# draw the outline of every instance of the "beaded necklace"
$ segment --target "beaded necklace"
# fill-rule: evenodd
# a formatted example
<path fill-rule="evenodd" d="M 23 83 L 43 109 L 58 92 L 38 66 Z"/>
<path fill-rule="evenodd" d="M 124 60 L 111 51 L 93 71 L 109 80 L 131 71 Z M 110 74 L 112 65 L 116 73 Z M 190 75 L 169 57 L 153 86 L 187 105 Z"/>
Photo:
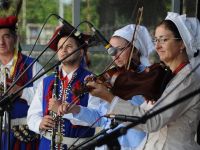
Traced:
<path fill-rule="evenodd" d="M 68 99 L 70 91 L 72 90 L 72 83 L 76 77 L 77 76 L 77 72 L 78 71 L 74 72 L 71 79 L 68 84 L 66 88 L 64 90 L 64 84 L 63 80 L 61 80 L 61 74 L 59 77 L 61 81 L 60 87 L 60 90 L 58 100 L 62 100 L 62 104 L 63 103 Z"/>

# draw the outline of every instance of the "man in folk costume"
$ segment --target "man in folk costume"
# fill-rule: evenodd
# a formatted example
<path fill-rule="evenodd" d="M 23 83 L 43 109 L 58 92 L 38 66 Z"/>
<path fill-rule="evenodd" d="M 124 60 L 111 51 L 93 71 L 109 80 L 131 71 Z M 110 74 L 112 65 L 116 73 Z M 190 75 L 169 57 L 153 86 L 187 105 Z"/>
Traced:
<path fill-rule="evenodd" d="M 16 25 L 17 21 L 17 16 L 7 16 L 9 17 L 0 18 L 0 74 L 0 78 L 1 86 L 10 85 L 18 78 L 21 74 L 35 59 L 28 57 L 23 54 L 18 50 L 17 39 Z M 25 88 L 23 90 L 10 104 L 12 109 L 10 111 L 11 117 L 10 148 L 13 150 L 32 150 L 37 149 L 39 138 L 38 140 L 38 135 L 28 129 L 26 118 L 28 109 L 33 97 L 35 88 L 38 82 L 38 81 L 32 83 Z M 15 93 L 21 87 L 24 85 L 38 73 L 42 68 L 40 64 L 36 62 L 27 70 L 11 89 L 8 94 Z M 7 122 L 8 122 L 7 113 L 5 113 L 4 118 L 4 129 L 2 138 L 1 143 L 1 150 L 7 150 L 8 144 L 7 138 L 8 134 L 5 130 L 9 128 Z M 1 90 L 1 96 L 3 93 Z M 6 80 L 6 85 L 5 83 Z"/>
<path fill-rule="evenodd" d="M 85 43 L 85 33 L 81 36 L 77 37 L 74 33 L 72 35 L 73 30 L 68 28 L 64 26 L 58 28 L 52 38 L 53 42 L 49 47 L 59 52 L 57 53 L 59 61 L 60 60 L 64 59 L 59 67 L 56 74 L 53 74 L 47 77 L 41 82 L 40 82 L 35 95 L 32 103 L 28 112 L 28 124 L 31 130 L 42 135 L 39 148 L 40 150 L 57 149 L 66 149 L 70 147 L 79 136 L 80 138 L 79 143 L 94 135 L 95 129 L 88 127 L 86 123 L 78 121 L 78 120 L 73 118 L 71 114 L 70 115 L 66 115 L 59 119 L 60 120 L 55 121 L 50 112 L 57 112 L 58 106 L 63 104 L 67 102 L 70 103 L 75 103 L 82 106 L 95 108 L 95 106 L 98 110 L 99 100 L 94 98 L 89 94 L 77 95 L 73 93 L 73 89 L 78 89 L 84 81 L 85 77 L 91 74 L 89 71 L 84 68 L 84 53 L 87 47 L 84 47 L 77 51 L 69 57 L 65 59 L 68 55 L 72 53 L 78 48 Z M 58 130 L 57 134 L 54 140 L 52 137 L 51 128 Z M 55 139 L 62 139 L 55 143 L 52 148 L 51 143 L 55 142 Z M 54 84 L 57 79 L 58 83 L 56 87 Z M 58 95 L 57 98 L 53 98 L 54 95 Z M 55 90 L 59 93 L 54 93 Z"/>

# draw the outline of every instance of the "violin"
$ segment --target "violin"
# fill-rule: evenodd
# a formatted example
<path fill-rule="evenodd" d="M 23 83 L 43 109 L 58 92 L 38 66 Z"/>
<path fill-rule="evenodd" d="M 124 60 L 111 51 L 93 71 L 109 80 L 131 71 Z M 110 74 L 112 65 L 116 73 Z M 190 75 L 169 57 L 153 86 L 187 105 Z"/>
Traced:
<path fill-rule="evenodd" d="M 94 78 L 93 80 L 95 79 L 97 82 L 102 83 L 108 88 L 111 89 L 114 84 L 114 83 L 116 79 L 119 75 L 119 74 L 129 71 L 134 72 L 134 69 L 135 71 L 138 65 L 135 64 L 134 61 L 131 61 L 130 68 L 128 71 L 125 67 L 118 67 L 116 66 L 112 67 L 104 72 L 100 75 Z M 88 81 L 91 80 L 90 78 Z"/>
<path fill-rule="evenodd" d="M 133 96 L 137 95 L 141 95 L 145 97 L 146 99 L 156 101 L 160 98 L 167 85 L 169 82 L 173 77 L 172 71 L 171 71 L 169 67 L 168 67 L 162 63 L 156 63 L 151 66 L 146 68 L 143 72 L 138 72 L 126 71 L 122 73 L 119 74 L 115 79 L 111 89 L 111 92 L 115 95 L 125 100 L 130 100 Z"/>
<path fill-rule="evenodd" d="M 87 82 L 94 80 L 98 83 L 103 84 L 112 92 L 112 94 L 117 96 L 125 100 L 130 100 L 133 96 L 140 95 L 144 96 L 146 99 L 156 101 L 160 98 L 167 85 L 169 82 L 173 77 L 172 71 L 165 64 L 161 63 L 157 63 L 148 67 L 142 72 L 136 72 L 132 70 L 127 70 L 123 68 L 119 68 L 115 67 L 110 69 L 105 72 L 100 76 L 93 77 L 87 78 Z M 79 95 L 84 92 L 88 92 L 93 89 L 90 87 L 88 87 L 84 84 L 82 84 L 79 90 L 71 90 L 76 94 L 74 95 Z"/>

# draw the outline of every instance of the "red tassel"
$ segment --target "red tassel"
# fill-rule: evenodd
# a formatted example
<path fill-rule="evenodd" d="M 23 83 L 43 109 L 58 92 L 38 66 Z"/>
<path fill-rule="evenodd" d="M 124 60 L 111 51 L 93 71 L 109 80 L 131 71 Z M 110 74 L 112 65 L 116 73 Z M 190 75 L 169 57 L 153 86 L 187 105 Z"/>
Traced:
<path fill-rule="evenodd" d="M 39 150 L 39 139 L 36 139 L 36 150 Z"/>
<path fill-rule="evenodd" d="M 20 142 L 17 138 L 16 141 L 14 145 L 14 150 L 20 150 Z"/>
<path fill-rule="evenodd" d="M 31 146 L 31 142 L 30 142 L 26 144 L 26 148 L 27 150 L 31 150 L 32 149 Z"/>

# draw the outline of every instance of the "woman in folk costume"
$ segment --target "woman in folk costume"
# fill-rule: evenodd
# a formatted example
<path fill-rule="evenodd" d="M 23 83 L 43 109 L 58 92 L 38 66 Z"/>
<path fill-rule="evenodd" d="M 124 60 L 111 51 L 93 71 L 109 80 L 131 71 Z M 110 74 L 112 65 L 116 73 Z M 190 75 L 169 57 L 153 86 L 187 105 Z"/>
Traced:
<path fill-rule="evenodd" d="M 125 67 L 131 51 L 133 45 L 131 43 L 135 27 L 135 24 L 131 24 L 123 27 L 115 31 L 110 40 L 110 44 L 115 48 L 116 52 L 112 59 L 115 60 L 115 65 L 120 68 L 121 67 Z M 145 67 L 149 65 L 148 54 L 154 50 L 154 46 L 150 35 L 146 27 L 142 26 L 138 26 L 137 31 L 137 38 L 135 42 L 135 49 L 133 54 L 132 61 L 134 64 L 134 71 L 139 73 L 144 71 Z M 82 120 L 89 123 L 89 124 L 93 124 L 96 120 L 107 113 L 110 107 L 110 103 L 105 102 L 102 97 L 100 109 L 94 109 L 88 108 L 81 106 L 77 106 L 73 108 L 69 111 L 67 111 L 67 104 L 61 105 L 58 112 L 62 114 L 72 112 L 77 119 Z M 127 134 L 118 138 L 118 141 L 122 150 L 138 150 L 142 148 L 144 144 L 146 133 L 135 129 L 132 129 L 127 132 Z M 128 102 L 132 105 L 138 106 L 144 102 L 144 98 L 139 95 L 132 97 Z M 109 128 L 111 120 L 103 117 L 94 126 L 100 126 L 104 128 Z M 96 149 L 101 150 L 109 149 L 105 144 L 104 146 L 100 147 L 96 147 Z M 118 127 L 124 126 L 121 123 Z M 112 133 L 112 130 L 107 131 Z M 123 109 L 127 109 L 124 106 Z"/>
<path fill-rule="evenodd" d="M 1 75 L 0 77 L 1 85 L 5 80 L 7 86 L 13 83 L 21 74 L 34 60 L 33 58 L 25 56 L 20 50 L 18 50 L 16 29 L 17 17 L 15 16 L 7 16 L 9 17 L 0 18 L 0 63 L 1 61 L 0 70 Z M 33 132 L 28 129 L 27 124 L 26 118 L 28 109 L 33 97 L 35 89 L 39 81 L 29 84 L 28 87 L 24 88 L 21 94 L 18 95 L 17 98 L 11 101 L 11 131 L 10 144 L 11 142 L 10 148 L 13 150 L 37 149 L 38 143 L 39 138 Z M 37 62 L 30 67 L 16 83 L 12 89 L 10 90 L 8 94 L 14 93 L 18 90 L 36 75 L 42 68 L 40 64 Z M 1 148 L 2 150 L 6 150 L 8 145 L 7 136 L 8 133 L 3 131 L 3 136 L 1 142 L 2 147 Z M 6 132 L 7 127 L 8 129 L 7 122 L 8 122 L 7 117 L 7 113 L 5 113 L 4 118 L 4 128 Z"/>
<path fill-rule="evenodd" d="M 81 84 L 86 76 L 92 74 L 84 68 L 83 62 L 84 58 L 83 58 L 86 47 L 82 47 L 82 48 L 67 58 L 62 61 L 57 72 L 57 77 L 53 74 L 45 78 L 39 85 L 28 113 L 28 124 L 31 130 L 42 135 L 40 143 L 39 149 L 43 150 L 47 150 L 51 148 L 51 144 L 56 139 L 52 140 L 51 132 L 48 131 L 53 128 L 57 130 L 57 127 L 61 138 L 63 139 L 57 143 L 53 147 L 53 149 L 66 149 L 72 145 L 75 140 L 79 137 L 81 138 L 80 141 L 86 140 L 89 136 L 90 137 L 94 135 L 95 129 L 83 125 L 87 125 L 86 123 L 78 121 L 78 120 L 73 118 L 70 114 L 65 116 L 56 122 L 50 114 L 52 110 L 57 112 L 57 108 L 60 104 L 65 103 L 70 103 L 74 102 L 78 99 L 77 105 L 88 107 L 97 108 L 98 106 L 98 100 L 96 101 L 91 95 L 87 94 L 79 95 L 75 95 L 72 91 L 72 89 L 80 88 Z M 73 52 L 82 45 L 85 44 L 84 34 L 78 37 L 74 34 L 72 29 L 68 29 L 65 25 L 57 29 L 52 39 L 56 38 L 55 39 L 50 46 L 53 50 L 58 51 L 58 59 L 61 60 L 65 57 Z M 53 86 L 57 78 L 58 83 L 57 86 Z M 58 97 L 56 98 L 53 97 L 55 90 Z M 57 135 L 55 139 L 59 138 Z"/>
<path fill-rule="evenodd" d="M 168 84 L 161 97 L 153 105 L 147 102 L 145 107 L 136 106 L 132 105 L 128 102 L 115 96 L 108 91 L 104 86 L 93 81 L 86 84 L 94 88 L 91 92 L 92 95 L 103 98 L 104 99 L 111 104 L 110 114 L 121 114 L 141 117 L 150 109 L 157 110 L 196 90 L 200 88 L 198 82 L 200 79 L 198 75 L 194 71 L 188 78 L 187 76 L 192 70 L 192 65 L 190 64 L 191 56 L 192 58 L 197 51 L 190 46 L 196 43 L 192 43 L 193 36 L 190 31 L 193 30 L 188 27 L 188 22 L 192 23 L 188 18 L 187 20 L 186 15 L 181 15 L 174 13 L 168 13 L 167 18 L 159 24 L 156 28 L 155 33 L 155 37 L 154 41 L 156 50 L 160 58 L 160 60 L 170 67 L 174 75 L 174 76 Z M 148 134 L 147 140 L 144 149 L 147 150 L 172 150 L 176 149 L 185 150 L 191 149 L 192 150 L 199 150 L 200 146 L 196 143 L 194 139 L 200 117 L 200 94 L 195 95 L 195 96 L 188 98 L 188 100 L 177 105 L 147 120 L 145 124 L 141 124 L 135 127 L 140 130 L 147 132 Z M 180 83 L 180 84 L 175 90 L 174 88 Z"/>

